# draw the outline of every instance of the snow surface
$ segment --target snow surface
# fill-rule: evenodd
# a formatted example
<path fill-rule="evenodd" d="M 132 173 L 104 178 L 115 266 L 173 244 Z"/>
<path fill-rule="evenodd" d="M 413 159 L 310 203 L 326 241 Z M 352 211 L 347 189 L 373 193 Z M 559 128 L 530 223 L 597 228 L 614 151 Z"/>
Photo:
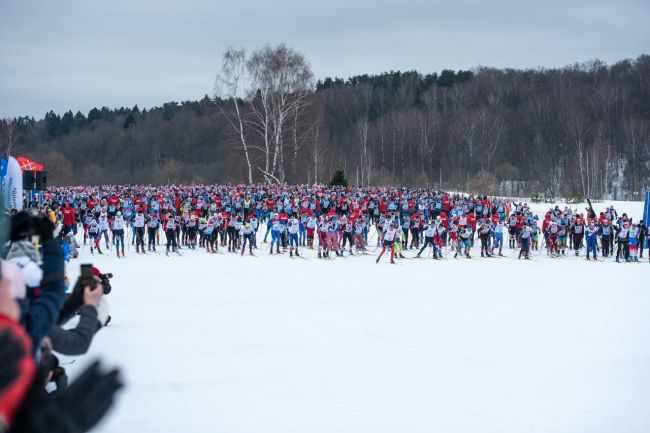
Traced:
<path fill-rule="evenodd" d="M 206 432 L 243 433 L 272 432 L 407 432 L 604 432 L 647 432 L 650 427 L 650 343 L 650 263 L 626 264 L 588 262 L 573 256 L 554 260 L 534 252 L 532 261 L 518 261 L 508 249 L 502 259 L 401 260 L 397 266 L 385 262 L 375 265 L 373 256 L 351 257 L 319 262 L 309 250 L 305 260 L 267 254 L 261 243 L 258 257 L 183 251 L 184 256 L 136 255 L 132 247 L 120 261 L 113 256 L 91 256 L 87 250 L 67 267 L 70 277 L 78 275 L 78 264 L 91 261 L 115 275 L 110 301 L 113 321 L 95 337 L 90 353 L 66 367 L 73 377 L 95 357 L 122 368 L 128 385 L 98 432 Z M 618 210 L 639 218 L 643 203 L 613 203 Z M 541 213 L 549 205 L 534 205 Z"/>

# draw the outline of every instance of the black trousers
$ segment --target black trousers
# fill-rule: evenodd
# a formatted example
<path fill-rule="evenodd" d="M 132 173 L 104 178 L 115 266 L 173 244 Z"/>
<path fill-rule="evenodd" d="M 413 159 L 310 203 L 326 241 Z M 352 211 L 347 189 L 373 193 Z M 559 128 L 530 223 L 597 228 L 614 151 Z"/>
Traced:
<path fill-rule="evenodd" d="M 155 250 L 157 229 L 151 228 L 149 226 L 148 231 L 148 249 L 151 250 Z"/>
<path fill-rule="evenodd" d="M 136 232 L 136 249 L 140 247 L 144 250 L 144 227 L 137 227 L 135 228 Z"/>
<path fill-rule="evenodd" d="M 176 231 L 173 229 L 168 229 L 165 231 L 167 243 L 166 246 L 166 251 L 168 252 L 171 247 L 172 251 L 176 251 L 177 247 Z"/>
<path fill-rule="evenodd" d="M 434 243 L 433 242 L 433 237 L 431 237 L 425 236 L 423 245 L 419 251 L 418 254 L 418 256 L 429 246 L 433 247 Z"/>
<path fill-rule="evenodd" d="M 629 243 L 626 238 L 626 240 L 624 241 L 618 241 L 618 244 L 616 256 L 616 260 L 618 261 L 621 254 L 621 252 L 627 262 L 628 259 L 629 261 Z"/>

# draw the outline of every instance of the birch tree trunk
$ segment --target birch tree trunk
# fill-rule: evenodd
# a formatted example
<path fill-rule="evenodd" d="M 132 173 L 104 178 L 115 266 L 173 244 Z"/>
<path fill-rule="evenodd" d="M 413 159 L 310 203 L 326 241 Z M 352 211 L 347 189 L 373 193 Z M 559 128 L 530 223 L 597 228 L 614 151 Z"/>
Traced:
<path fill-rule="evenodd" d="M 234 113 L 227 110 L 224 104 L 219 104 L 222 113 L 225 117 L 238 136 L 244 154 L 247 167 L 248 180 L 249 184 L 253 183 L 252 167 L 248 144 L 245 136 L 244 127 L 244 123 L 239 105 L 239 95 L 241 84 L 245 77 L 246 71 L 246 57 L 245 50 L 241 49 L 228 48 L 224 54 L 221 72 L 217 77 L 216 88 L 216 93 L 223 96 L 231 103 L 234 108 Z"/>

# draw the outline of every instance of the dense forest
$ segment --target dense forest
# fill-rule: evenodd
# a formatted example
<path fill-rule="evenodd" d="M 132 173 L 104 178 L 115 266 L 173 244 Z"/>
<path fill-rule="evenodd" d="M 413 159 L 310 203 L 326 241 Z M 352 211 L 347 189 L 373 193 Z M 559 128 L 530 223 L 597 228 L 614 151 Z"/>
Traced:
<path fill-rule="evenodd" d="M 559 69 L 498 69 L 478 67 L 470 71 L 443 70 L 439 73 L 395 72 L 315 81 L 305 57 L 283 45 L 276 47 L 267 46 L 252 53 L 231 49 L 224 54 L 222 71 L 216 71 L 215 92 L 199 101 L 169 102 L 156 108 L 95 108 L 86 113 L 46 113 L 43 119 L 24 117 L 3 120 L 0 138 L 4 153 L 27 156 L 45 164 L 52 184 L 204 182 L 235 183 L 255 181 L 302 183 L 326 182 L 337 169 L 343 169 L 352 184 L 428 186 L 518 195 L 543 194 L 568 197 L 638 198 L 643 190 L 650 190 L 650 55 L 609 65 L 596 60 Z"/>

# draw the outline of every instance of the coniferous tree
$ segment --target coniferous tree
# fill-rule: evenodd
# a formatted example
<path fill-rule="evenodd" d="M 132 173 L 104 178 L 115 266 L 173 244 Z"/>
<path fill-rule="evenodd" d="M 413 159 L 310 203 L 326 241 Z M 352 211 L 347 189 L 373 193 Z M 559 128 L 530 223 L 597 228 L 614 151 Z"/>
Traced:
<path fill-rule="evenodd" d="M 342 186 L 347 187 L 348 185 L 348 181 L 343 170 L 337 170 L 334 174 L 329 182 L 331 186 Z"/>

